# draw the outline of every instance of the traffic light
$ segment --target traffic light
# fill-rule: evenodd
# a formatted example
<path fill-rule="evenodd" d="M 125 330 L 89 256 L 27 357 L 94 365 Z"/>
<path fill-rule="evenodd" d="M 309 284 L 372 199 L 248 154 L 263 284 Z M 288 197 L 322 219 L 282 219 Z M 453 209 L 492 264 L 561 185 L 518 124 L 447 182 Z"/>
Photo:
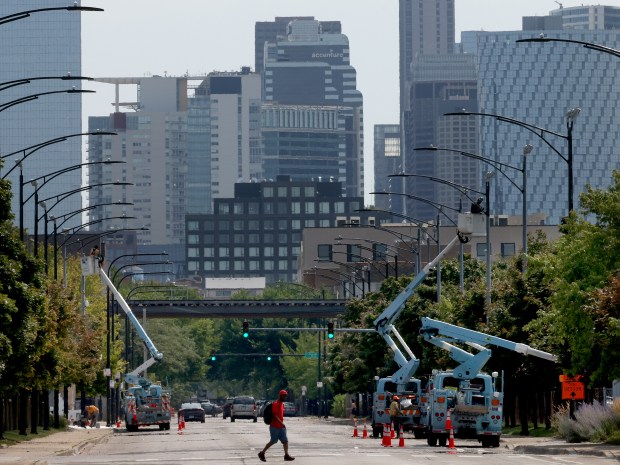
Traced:
<path fill-rule="evenodd" d="M 216 361 L 216 356 L 214 355 L 211 356 L 211 361 Z"/>
<path fill-rule="evenodd" d="M 334 323 L 332 322 L 328 322 L 327 325 L 327 336 L 329 339 L 333 339 L 334 337 Z"/>
<path fill-rule="evenodd" d="M 267 351 L 267 361 L 271 361 L 272 359 L 271 355 L 271 351 L 269 348 Z"/>
<path fill-rule="evenodd" d="M 243 336 L 244 338 L 248 338 L 249 336 L 249 323 L 246 321 L 244 321 L 243 324 Z"/>

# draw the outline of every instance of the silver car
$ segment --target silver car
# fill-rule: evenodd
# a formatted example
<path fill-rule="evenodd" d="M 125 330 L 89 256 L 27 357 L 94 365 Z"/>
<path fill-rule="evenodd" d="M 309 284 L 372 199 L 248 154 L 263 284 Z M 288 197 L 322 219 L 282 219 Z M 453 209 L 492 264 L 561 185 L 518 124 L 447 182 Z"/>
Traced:
<path fill-rule="evenodd" d="M 254 397 L 248 396 L 238 396 L 233 398 L 230 412 L 231 422 L 234 422 L 238 418 L 252 419 L 255 422 L 257 422 L 258 414 L 256 403 Z"/>

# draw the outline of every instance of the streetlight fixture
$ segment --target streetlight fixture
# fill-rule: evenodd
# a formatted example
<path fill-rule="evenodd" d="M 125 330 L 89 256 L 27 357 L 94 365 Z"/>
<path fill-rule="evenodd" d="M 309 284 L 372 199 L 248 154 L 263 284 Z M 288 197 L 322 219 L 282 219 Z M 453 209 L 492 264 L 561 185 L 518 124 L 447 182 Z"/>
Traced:
<path fill-rule="evenodd" d="M 332 280 L 332 281 L 341 283 L 343 287 L 343 296 L 345 300 L 347 298 L 346 293 L 347 290 L 346 283 L 351 283 L 351 288 L 352 292 L 350 292 L 354 298 L 356 297 L 355 290 L 356 288 L 361 290 L 359 284 L 350 276 L 335 269 L 331 268 L 324 268 L 316 266 L 313 266 L 314 274 Z M 344 279 L 338 279 L 334 277 L 324 274 L 318 272 L 318 270 L 324 271 L 331 274 L 342 277 Z"/>
<path fill-rule="evenodd" d="M 7 81 L 0 83 L 0 92 L 16 86 L 27 84 L 31 83 L 32 81 L 45 80 L 83 80 L 92 81 L 95 79 L 91 77 L 79 76 L 72 76 L 70 72 L 65 75 L 61 76 L 48 76 L 25 78 L 15 80 Z"/>
<path fill-rule="evenodd" d="M 26 18 L 30 17 L 34 13 L 65 10 L 70 12 L 87 11 L 104 11 L 103 9 L 94 7 L 90 7 L 74 5 L 73 6 L 61 7 L 53 7 L 36 9 L 24 11 L 16 13 L 6 16 L 0 18 L 0 25 Z"/>
<path fill-rule="evenodd" d="M 540 139 L 557 155 L 567 164 L 568 174 L 568 215 L 573 209 L 573 193 L 574 187 L 573 164 L 573 128 L 574 122 L 581 111 L 577 106 L 568 110 L 566 114 L 567 122 L 566 120 L 567 134 L 562 134 L 518 120 L 500 115 L 490 113 L 472 112 L 465 111 L 459 112 L 445 113 L 444 116 L 471 116 L 492 117 L 499 121 L 519 126 L 529 131 L 534 134 Z M 549 142 L 545 135 L 552 135 L 566 140 L 568 148 L 567 151 L 567 156 L 565 156 Z"/>
<path fill-rule="evenodd" d="M 342 245 L 359 247 L 361 249 L 369 251 L 372 255 L 372 260 L 376 261 L 381 258 L 385 263 L 385 278 L 389 277 L 389 271 L 390 261 L 387 259 L 391 256 L 387 252 L 389 245 L 379 241 L 374 241 L 361 238 L 348 238 L 340 235 L 333 240 L 337 241 L 336 245 Z M 392 266 L 395 272 L 395 277 L 398 278 L 398 256 L 396 253 L 390 257 L 394 257 L 394 263 Z M 381 251 L 376 247 L 366 247 L 359 243 L 362 241 L 372 243 L 373 246 L 382 245 L 386 247 L 385 251 Z M 353 243 L 342 243 L 342 241 L 356 241 Z"/>

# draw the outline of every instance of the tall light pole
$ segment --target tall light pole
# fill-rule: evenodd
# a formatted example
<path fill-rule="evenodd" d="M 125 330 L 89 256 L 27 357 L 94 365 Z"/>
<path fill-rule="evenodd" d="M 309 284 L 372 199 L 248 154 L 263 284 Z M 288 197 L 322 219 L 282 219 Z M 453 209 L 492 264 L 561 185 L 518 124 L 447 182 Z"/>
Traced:
<path fill-rule="evenodd" d="M 540 127 L 512 118 L 490 113 L 474 112 L 465 111 L 461 112 L 446 113 L 444 116 L 472 116 L 491 117 L 496 119 L 497 121 L 509 123 L 523 128 L 529 131 L 540 139 L 555 153 L 564 161 L 567 163 L 568 191 L 568 215 L 573 209 L 573 193 L 574 187 L 573 164 L 573 128 L 574 122 L 582 109 L 575 107 L 568 110 L 566 114 L 566 119 L 567 133 L 563 134 Z M 565 156 L 547 139 L 546 135 L 552 135 L 566 140 L 568 148 L 567 151 L 567 156 Z"/>
<path fill-rule="evenodd" d="M 4 111 L 10 108 L 19 104 L 37 100 L 40 96 L 58 94 L 66 93 L 69 94 L 95 93 L 97 91 L 78 89 L 73 88 L 71 89 L 42 92 L 33 94 L 26 96 L 7 102 L 0 104 L 0 112 Z"/>

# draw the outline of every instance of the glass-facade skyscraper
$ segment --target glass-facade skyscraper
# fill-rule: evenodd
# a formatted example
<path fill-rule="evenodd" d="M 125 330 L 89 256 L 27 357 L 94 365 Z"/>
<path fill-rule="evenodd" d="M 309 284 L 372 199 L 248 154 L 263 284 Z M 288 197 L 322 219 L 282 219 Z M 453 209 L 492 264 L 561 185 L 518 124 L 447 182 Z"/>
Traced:
<path fill-rule="evenodd" d="M 68 72 L 75 76 L 81 75 L 81 13 L 63 10 L 36 13 L 27 18 L 4 24 L 0 28 L 0 83 L 25 78 L 66 76 Z M 81 111 L 81 94 L 60 93 L 40 96 L 38 99 L 0 110 L 0 153 L 3 155 L 22 150 L 55 138 L 82 132 Z M 29 180 L 82 162 L 82 137 L 72 137 L 63 142 L 47 146 L 29 156 L 23 164 L 23 172 L 26 183 L 24 191 L 26 198 L 34 192 Z M 82 87 L 82 80 L 65 81 L 55 80 L 39 80 L 5 90 L 0 91 L 0 105 L 30 95 Z M 40 187 L 38 199 L 42 200 L 80 187 L 82 183 L 82 171 L 78 169 L 61 175 Z M 0 4 L 0 18 L 16 13 L 41 8 L 65 7 L 71 3 L 64 0 L 3 0 Z M 46 204 L 52 215 L 57 216 L 80 209 L 82 205 L 81 196 L 77 194 L 68 197 L 53 207 L 55 200 L 48 200 Z M 19 170 L 15 168 L 9 177 L 13 186 L 12 208 L 17 217 L 19 210 Z M 24 205 L 24 224 L 29 233 L 33 234 L 34 218 L 33 198 Z M 2 175 L 15 166 L 15 161 L 22 158 L 22 153 L 4 160 Z M 83 223 L 78 215 L 65 223 L 65 228 Z M 40 232 L 45 227 L 41 223 Z"/>
<path fill-rule="evenodd" d="M 567 136 L 567 111 L 578 106 L 582 111 L 574 122 L 573 133 L 574 206 L 578 209 L 578 196 L 588 183 L 595 188 L 606 188 L 611 181 L 611 172 L 620 165 L 620 141 L 617 136 L 620 104 L 620 61 L 615 57 L 586 49 L 577 45 L 557 42 L 541 43 L 515 43 L 517 39 L 533 37 L 533 32 L 504 32 L 478 33 L 479 88 L 480 111 L 510 117 Z M 492 118 L 480 118 L 480 153 L 504 163 L 520 166 L 524 145 L 528 143 L 534 147 L 527 160 L 527 199 L 529 212 L 547 212 L 550 224 L 557 224 L 568 212 L 568 194 L 567 163 L 536 135 L 516 125 L 499 122 Z M 522 207 L 522 193 L 503 176 L 498 175 L 492 181 L 492 210 L 509 215 L 519 215 Z M 620 48 L 620 35 L 614 31 L 572 31 L 553 31 L 553 37 L 599 44 L 616 49 Z M 568 155 L 568 144 L 565 138 L 548 134 L 545 138 L 565 159 Z M 515 177 L 515 171 L 506 173 Z"/>

